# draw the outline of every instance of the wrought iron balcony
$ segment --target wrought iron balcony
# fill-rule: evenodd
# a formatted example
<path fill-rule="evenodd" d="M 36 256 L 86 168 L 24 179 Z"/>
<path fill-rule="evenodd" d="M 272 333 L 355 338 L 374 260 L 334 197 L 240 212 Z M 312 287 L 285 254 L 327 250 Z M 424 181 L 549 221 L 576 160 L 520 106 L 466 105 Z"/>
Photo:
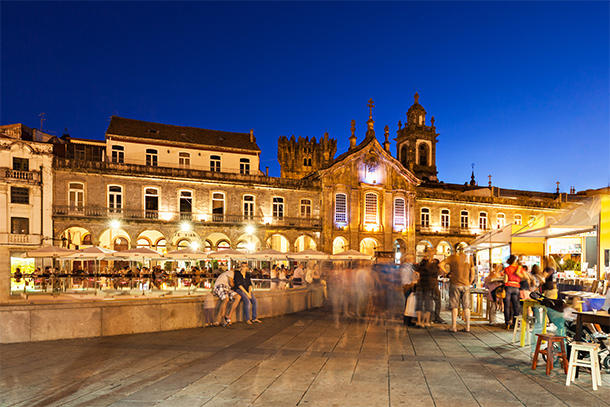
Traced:
<path fill-rule="evenodd" d="M 205 214 L 185 212 L 171 212 L 151 210 L 139 210 L 84 206 L 53 205 L 53 216 L 58 217 L 100 219 L 122 219 L 130 221 L 148 221 L 171 222 L 192 221 L 195 225 L 200 224 L 230 224 L 253 225 L 264 225 L 280 227 L 311 228 L 322 229 L 322 220 L 318 218 L 278 217 L 268 216 L 270 217 L 227 214 Z"/>

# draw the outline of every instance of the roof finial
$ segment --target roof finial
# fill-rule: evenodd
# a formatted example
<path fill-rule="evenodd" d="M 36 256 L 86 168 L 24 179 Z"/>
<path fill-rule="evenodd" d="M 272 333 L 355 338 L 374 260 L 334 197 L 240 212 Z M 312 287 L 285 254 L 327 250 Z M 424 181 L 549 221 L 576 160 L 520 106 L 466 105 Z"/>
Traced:
<path fill-rule="evenodd" d="M 473 163 L 471 164 L 472 168 L 472 172 L 471 177 L 470 186 L 475 186 L 476 184 L 475 178 L 474 171 L 475 164 Z"/>
<path fill-rule="evenodd" d="M 488 180 L 489 178 L 488 185 L 491 189 L 492 185 L 492 175 L 488 175 Z"/>
<path fill-rule="evenodd" d="M 419 94 L 416 92 L 414 96 L 415 104 L 419 104 Z"/>
<path fill-rule="evenodd" d="M 369 119 L 372 119 L 372 110 L 375 106 L 372 98 L 370 98 L 367 105 L 369 108 L 370 109 L 369 114 Z"/>

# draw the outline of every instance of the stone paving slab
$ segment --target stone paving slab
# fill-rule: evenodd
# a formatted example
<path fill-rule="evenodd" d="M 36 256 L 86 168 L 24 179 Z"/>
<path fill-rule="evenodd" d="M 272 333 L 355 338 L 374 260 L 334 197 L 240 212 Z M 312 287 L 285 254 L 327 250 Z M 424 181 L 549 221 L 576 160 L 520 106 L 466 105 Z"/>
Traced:
<path fill-rule="evenodd" d="M 405 328 L 401 316 L 386 312 L 370 317 L 334 317 L 330 309 L 322 308 L 268 319 L 261 324 L 236 324 L 228 328 L 217 327 L 77 340 L 65 340 L 2 345 L 0 349 L 0 406 L 61 406 L 65 407 L 132 406 L 182 407 L 217 406 L 485 406 L 495 407 L 530 406 L 610 406 L 610 373 L 602 373 L 603 384 L 598 391 L 592 391 L 589 374 L 583 372 L 574 384 L 565 387 L 565 375 L 557 367 L 546 377 L 543 365 L 534 372 L 531 368 L 531 348 L 511 343 L 512 333 L 484 323 L 473 323 L 472 332 L 446 333 L 447 324 L 439 324 L 427 329 Z M 442 313 L 446 321 L 449 313 Z"/>

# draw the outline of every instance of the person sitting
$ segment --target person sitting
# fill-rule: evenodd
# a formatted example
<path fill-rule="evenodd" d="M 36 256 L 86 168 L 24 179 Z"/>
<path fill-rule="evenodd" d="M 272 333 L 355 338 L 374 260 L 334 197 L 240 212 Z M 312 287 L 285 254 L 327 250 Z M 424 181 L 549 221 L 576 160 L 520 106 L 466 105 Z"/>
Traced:
<path fill-rule="evenodd" d="M 216 279 L 213 290 L 213 294 L 221 300 L 221 304 L 218 313 L 217 319 L 214 323 L 214 326 L 218 326 L 221 322 L 221 318 L 225 318 L 222 322 L 224 326 L 231 326 L 231 317 L 240 301 L 240 296 L 232 288 L 234 284 L 234 271 L 227 270 Z M 229 300 L 234 301 L 230 310 L 225 316 L 225 313 Z"/>

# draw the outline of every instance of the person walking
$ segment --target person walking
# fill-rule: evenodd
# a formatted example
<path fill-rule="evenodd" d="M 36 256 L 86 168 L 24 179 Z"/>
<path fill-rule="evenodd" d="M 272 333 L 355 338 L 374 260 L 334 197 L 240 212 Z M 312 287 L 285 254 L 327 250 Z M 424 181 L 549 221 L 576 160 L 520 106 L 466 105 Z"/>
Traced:
<path fill-rule="evenodd" d="M 457 323 L 458 309 L 460 305 L 462 306 L 463 318 L 466 324 L 464 332 L 470 332 L 470 308 L 471 304 L 470 287 L 474 281 L 475 273 L 473 266 L 464 252 L 460 250 L 458 253 L 450 255 L 442 265 L 444 273 L 449 277 L 449 302 L 452 318 L 452 323 L 449 331 L 453 332 L 457 332 Z M 447 265 L 449 269 L 447 272 Z"/>
<path fill-rule="evenodd" d="M 409 296 L 413 293 L 416 280 L 416 274 L 414 270 L 414 254 L 407 254 L 405 257 L 405 261 L 402 265 L 400 269 L 400 274 L 402 289 L 405 299 L 405 307 L 408 300 Z M 412 322 L 412 317 L 405 315 L 403 321 L 404 325 L 409 326 L 413 326 L 416 324 Z"/>
<path fill-rule="evenodd" d="M 424 258 L 418 265 L 417 270 L 419 273 L 419 281 L 417 287 L 418 292 L 416 312 L 418 318 L 417 327 L 422 328 L 431 326 L 430 321 L 430 313 L 433 311 L 434 293 L 435 288 L 438 284 L 438 278 L 440 271 L 437 263 L 433 262 L 433 251 L 430 247 L 426 247 L 424 254 Z"/>
<path fill-rule="evenodd" d="M 249 265 L 245 262 L 242 261 L 240 271 L 235 273 L 235 283 L 236 291 L 239 295 L 244 305 L 244 313 L 247 324 L 251 324 L 254 322 L 260 323 L 261 321 L 257 317 L 257 301 L 253 294 L 253 287 L 249 270 Z"/>

